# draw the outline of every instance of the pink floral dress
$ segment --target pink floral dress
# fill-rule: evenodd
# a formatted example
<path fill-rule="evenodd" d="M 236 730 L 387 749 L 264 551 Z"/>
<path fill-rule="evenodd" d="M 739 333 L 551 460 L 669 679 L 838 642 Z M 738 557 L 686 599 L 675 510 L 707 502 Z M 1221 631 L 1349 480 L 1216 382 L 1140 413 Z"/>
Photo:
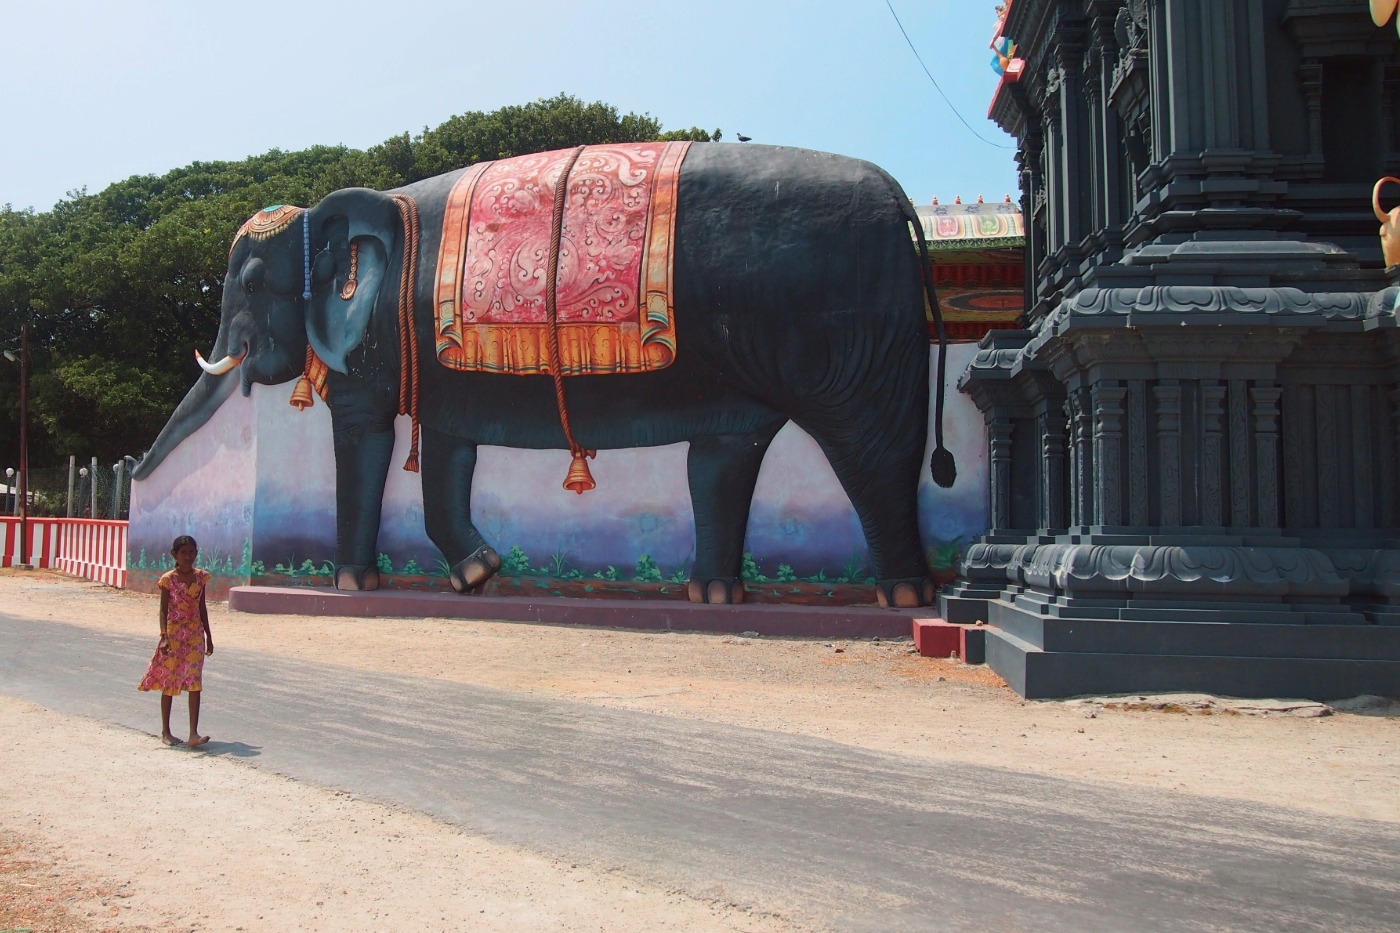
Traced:
<path fill-rule="evenodd" d="M 168 592 L 167 622 L 168 650 L 163 651 L 158 647 L 138 688 L 142 691 L 158 690 L 169 696 L 178 695 L 182 690 L 197 691 L 202 690 L 202 667 L 205 656 L 205 635 L 200 611 L 201 597 L 211 575 L 205 570 L 194 569 L 195 580 L 188 584 L 180 580 L 175 570 L 169 571 L 159 579 L 158 586 Z"/>

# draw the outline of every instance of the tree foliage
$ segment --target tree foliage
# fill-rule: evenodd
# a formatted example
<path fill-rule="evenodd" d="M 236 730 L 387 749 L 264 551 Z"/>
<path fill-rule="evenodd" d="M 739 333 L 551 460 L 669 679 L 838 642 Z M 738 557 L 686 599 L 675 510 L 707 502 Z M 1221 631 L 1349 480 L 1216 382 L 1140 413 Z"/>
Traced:
<path fill-rule="evenodd" d="M 109 461 L 147 448 L 198 373 L 192 357 L 196 347 L 207 352 L 217 330 L 228 246 L 237 228 L 257 210 L 272 203 L 314 204 L 331 191 L 350 186 L 392 188 L 479 161 L 584 144 L 655 139 L 719 140 L 721 133 L 695 129 L 664 132 L 656 119 L 563 95 L 494 111 L 464 113 L 415 136 L 401 133 L 366 151 L 322 145 L 296 152 L 275 150 L 234 162 L 197 162 L 161 175 L 134 176 L 93 194 L 76 190 L 46 213 L 0 206 L 0 347 L 17 350 L 21 321 L 31 324 L 30 466 L 52 465 L 72 454 Z M 0 468 L 17 462 L 19 368 L 0 359 Z"/>

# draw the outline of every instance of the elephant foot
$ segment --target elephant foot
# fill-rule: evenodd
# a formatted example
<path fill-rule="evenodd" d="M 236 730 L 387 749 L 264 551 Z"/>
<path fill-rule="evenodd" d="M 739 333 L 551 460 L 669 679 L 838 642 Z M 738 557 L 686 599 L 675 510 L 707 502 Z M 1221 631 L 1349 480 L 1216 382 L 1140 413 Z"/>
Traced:
<path fill-rule="evenodd" d="M 711 604 L 741 604 L 744 600 L 744 588 L 742 579 L 738 577 L 722 577 L 703 582 L 693 579 L 687 583 L 687 593 L 690 601 L 694 603 Z"/>
<path fill-rule="evenodd" d="M 879 605 L 883 608 L 906 609 L 932 605 L 935 599 L 936 589 L 933 580 L 927 577 L 880 580 L 876 586 L 876 594 Z"/>
<path fill-rule="evenodd" d="M 378 568 L 373 566 L 342 565 L 336 568 L 335 577 L 335 586 L 336 590 L 355 591 L 373 591 L 378 589 L 380 585 L 380 576 Z"/>
<path fill-rule="evenodd" d="M 475 552 L 460 562 L 451 569 L 450 576 L 451 585 L 456 592 L 464 594 L 480 593 L 484 585 L 501 568 L 501 559 L 498 553 L 488 546 L 484 545 Z"/>

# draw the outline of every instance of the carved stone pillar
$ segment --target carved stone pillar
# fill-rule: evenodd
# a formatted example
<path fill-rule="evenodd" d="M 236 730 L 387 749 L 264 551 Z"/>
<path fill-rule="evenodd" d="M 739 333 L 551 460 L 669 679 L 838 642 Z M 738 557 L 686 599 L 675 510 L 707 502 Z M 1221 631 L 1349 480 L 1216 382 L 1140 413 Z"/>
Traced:
<path fill-rule="evenodd" d="M 1162 526 L 1180 526 L 1182 522 L 1181 404 L 1181 385 L 1175 380 L 1165 380 L 1153 388 L 1157 409 L 1156 414 L 1160 459 L 1158 479 L 1160 512 L 1158 524 Z"/>
<path fill-rule="evenodd" d="M 1047 255 L 1052 255 L 1066 245 L 1067 235 L 1064 216 L 1067 209 L 1063 175 L 1064 137 L 1059 101 L 1062 83 L 1062 72 L 1057 65 L 1048 70 L 1044 83 L 1043 115 L 1044 119 L 1044 134 L 1042 154 L 1043 166 L 1042 170 L 1047 242 Z"/>
<path fill-rule="evenodd" d="M 1400 518 L 1397 514 L 1397 503 L 1400 499 L 1395 483 L 1389 480 L 1398 472 L 1396 445 L 1393 441 L 1394 421 L 1392 417 L 1388 386 L 1381 385 L 1371 387 L 1372 416 L 1374 425 L 1374 443 L 1376 454 L 1376 475 L 1379 479 L 1376 488 L 1380 524 L 1384 526 L 1400 526 Z"/>
<path fill-rule="evenodd" d="M 1200 523 L 1209 526 L 1223 526 L 1225 522 L 1222 494 L 1223 456 L 1223 426 L 1225 387 L 1216 382 L 1205 382 L 1201 387 L 1202 448 L 1200 453 L 1199 488 Z"/>
<path fill-rule="evenodd" d="M 1359 529 L 1370 529 L 1376 526 L 1378 519 L 1378 499 L 1374 481 L 1373 459 L 1372 418 L 1369 386 L 1360 384 L 1350 386 L 1350 404 L 1353 458 L 1350 491 L 1353 526 Z"/>
<path fill-rule="evenodd" d="M 989 506 L 992 534 L 1012 527 L 1012 463 L 1011 459 L 1013 422 L 1007 417 L 995 417 L 988 422 L 989 449 Z"/>
<path fill-rule="evenodd" d="M 1096 478 L 1093 488 L 1095 495 L 1095 511 L 1094 524 L 1113 526 L 1122 525 L 1123 459 L 1122 455 L 1124 403 L 1128 390 L 1120 385 L 1098 384 L 1092 389 L 1093 409 L 1094 458 Z"/>
<path fill-rule="evenodd" d="M 1066 447 L 1066 420 L 1062 414 L 1048 407 L 1038 418 L 1038 426 L 1041 439 L 1042 465 L 1040 498 L 1041 510 L 1040 523 L 1043 529 L 1063 530 L 1068 521 L 1065 513 Z"/>
<path fill-rule="evenodd" d="M 1127 386 L 1128 450 L 1126 468 L 1128 484 L 1128 524 L 1145 527 L 1150 521 L 1149 493 L 1148 489 L 1149 473 L 1147 413 L 1147 384 L 1145 380 L 1129 380 Z"/>
<path fill-rule="evenodd" d="M 1255 438 L 1256 488 L 1258 499 L 1257 526 L 1263 528 L 1274 529 L 1279 527 L 1279 402 L 1282 392 L 1277 386 L 1256 386 L 1251 391 Z"/>
<path fill-rule="evenodd" d="M 1322 125 L 1322 64 L 1316 59 L 1306 59 L 1300 69 L 1301 84 L 1306 103 L 1309 139 L 1309 156 L 1314 159 L 1321 160 L 1323 152 Z"/>
<path fill-rule="evenodd" d="M 1395 106 L 1400 97 L 1400 66 L 1393 62 L 1387 62 L 1382 65 L 1382 100 L 1380 110 L 1382 116 L 1381 137 L 1386 147 L 1385 171 L 1392 174 L 1400 169 L 1400 161 L 1396 147 L 1396 131 Z"/>
<path fill-rule="evenodd" d="M 1072 458 L 1071 523 L 1075 525 L 1088 525 L 1093 523 L 1093 488 L 1095 471 L 1093 467 L 1091 451 L 1092 435 L 1092 422 L 1087 389 L 1080 388 L 1072 391 L 1069 396 L 1069 409 Z"/>
<path fill-rule="evenodd" d="M 1384 391 L 1378 402 L 1388 409 L 1391 428 L 1390 434 L 1392 442 L 1386 451 L 1386 455 L 1382 460 L 1383 464 L 1387 463 L 1400 464 L 1400 388 L 1396 388 L 1389 391 Z M 1390 520 L 1395 520 L 1396 516 L 1392 515 Z"/>
<path fill-rule="evenodd" d="M 1318 497 L 1318 526 L 1322 528 L 1335 528 L 1341 526 L 1339 491 L 1340 475 L 1337 414 L 1337 386 L 1323 384 L 1315 387 L 1316 469 Z"/>
<path fill-rule="evenodd" d="M 1230 459 L 1229 478 L 1230 500 L 1230 525 L 1236 528 L 1250 527 L 1252 520 L 1251 497 L 1251 478 L 1249 448 L 1249 413 L 1246 381 L 1236 379 L 1228 383 L 1228 428 Z"/>

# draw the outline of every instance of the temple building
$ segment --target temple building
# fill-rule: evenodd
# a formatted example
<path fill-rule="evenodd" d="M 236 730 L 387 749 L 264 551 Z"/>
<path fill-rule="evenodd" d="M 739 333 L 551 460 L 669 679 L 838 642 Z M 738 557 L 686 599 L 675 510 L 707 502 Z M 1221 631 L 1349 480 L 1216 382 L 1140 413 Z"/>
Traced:
<path fill-rule="evenodd" d="M 1360 0 L 1015 0 L 1006 4 L 994 43 L 1002 76 L 989 116 L 1015 138 L 1024 212 L 1024 327 L 989 330 L 959 384 L 981 410 L 986 424 L 991 529 L 966 551 L 961 581 L 939 599 L 948 621 L 987 623 L 987 662 L 1026 697 L 1183 690 L 1242 696 L 1334 697 L 1395 692 L 1400 676 L 1400 342 L 1396 313 L 1400 270 L 1384 259 L 1376 221 L 1400 227 L 1386 212 L 1400 197 L 1400 159 L 1400 44 L 1394 23 L 1376 24 Z"/>

